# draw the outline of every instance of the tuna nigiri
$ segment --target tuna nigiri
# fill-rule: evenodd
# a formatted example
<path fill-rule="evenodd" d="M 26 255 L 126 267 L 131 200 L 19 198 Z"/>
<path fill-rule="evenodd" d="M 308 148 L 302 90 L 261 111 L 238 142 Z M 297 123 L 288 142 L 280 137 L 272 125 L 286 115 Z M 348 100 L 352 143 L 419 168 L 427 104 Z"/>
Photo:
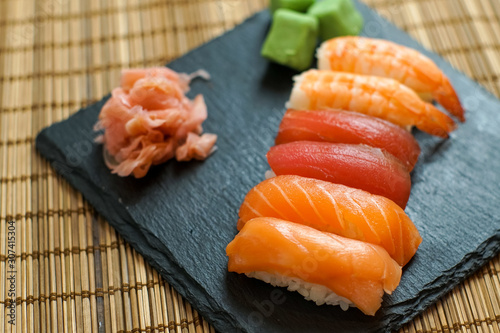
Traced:
<path fill-rule="evenodd" d="M 396 125 L 382 119 L 365 115 L 360 113 L 340 110 L 288 110 L 282 119 L 276 139 L 276 145 L 296 141 L 317 141 L 337 143 L 362 144 L 386 150 L 405 164 L 411 172 L 418 159 L 420 148 L 417 142 L 409 132 Z"/>
<path fill-rule="evenodd" d="M 318 60 L 318 68 L 322 70 L 344 71 L 359 74 L 381 76 L 395 79 L 422 95 L 430 95 L 452 114 L 458 117 L 461 121 L 465 121 L 464 112 L 457 95 L 449 80 L 433 61 L 416 50 L 385 40 L 354 36 L 346 36 L 332 39 L 324 42 L 318 50 L 317 54 Z"/>
<path fill-rule="evenodd" d="M 239 231 L 250 220 L 256 217 L 274 217 L 309 226 L 322 231 L 334 233 L 344 237 L 355 239 L 382 246 L 400 265 L 405 265 L 413 256 L 422 240 L 418 230 L 402 208 L 387 198 L 349 187 L 324 181 L 292 175 L 286 175 L 267 179 L 256 186 L 248 192 L 240 208 L 238 226 Z"/>
<path fill-rule="evenodd" d="M 364 190 L 371 193 L 383 196 L 392 200 L 404 209 L 410 196 L 411 186 L 411 178 L 406 166 L 392 155 L 380 149 L 364 145 L 357 145 L 337 143 L 302 141 L 297 141 L 272 147 L 267 154 L 267 160 L 273 172 L 277 175 L 295 175 L 323 180 Z"/>
<path fill-rule="evenodd" d="M 285 286 L 292 291 L 297 291 L 308 300 L 315 301 L 317 305 L 328 304 L 340 304 L 345 311 L 348 306 L 356 306 L 365 314 L 373 316 L 380 307 L 384 291 L 390 294 L 398 286 L 401 276 L 401 268 L 382 247 L 320 231 L 306 226 L 274 218 L 257 218 L 248 222 L 225 250 L 229 258 L 228 271 L 242 273 L 248 276 L 263 280 L 277 286 Z"/>
<path fill-rule="evenodd" d="M 431 104 L 425 102 L 411 89 L 393 79 L 381 77 L 359 75 L 342 72 L 310 70 L 294 78 L 295 82 L 288 105 L 289 108 L 298 109 L 340 109 L 358 112 L 384 119 L 402 127 L 415 126 L 421 130 L 433 135 L 446 138 L 450 132 L 454 130 L 456 126 L 452 119 Z"/>

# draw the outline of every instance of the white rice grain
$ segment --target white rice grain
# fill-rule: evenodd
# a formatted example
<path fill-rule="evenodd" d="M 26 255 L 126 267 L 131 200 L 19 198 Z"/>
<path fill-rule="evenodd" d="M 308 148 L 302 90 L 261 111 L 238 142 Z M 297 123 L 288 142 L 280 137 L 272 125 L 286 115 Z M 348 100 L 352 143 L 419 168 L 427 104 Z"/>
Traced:
<path fill-rule="evenodd" d="M 257 271 L 245 274 L 249 277 L 258 279 L 277 287 L 286 287 L 290 291 L 297 291 L 307 300 L 314 301 L 319 306 L 324 304 L 331 305 L 339 305 L 345 311 L 350 307 L 355 307 L 355 305 L 348 299 L 338 295 L 328 288 L 318 284 L 310 283 L 296 277 L 289 277 L 277 274 L 273 274 L 261 271 Z"/>

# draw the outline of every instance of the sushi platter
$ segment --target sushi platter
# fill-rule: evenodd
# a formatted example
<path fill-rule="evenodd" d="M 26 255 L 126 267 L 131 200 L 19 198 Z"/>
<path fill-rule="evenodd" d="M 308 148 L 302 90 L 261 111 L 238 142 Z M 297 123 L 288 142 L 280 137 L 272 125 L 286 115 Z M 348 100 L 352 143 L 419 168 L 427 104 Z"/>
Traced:
<path fill-rule="evenodd" d="M 421 235 L 421 243 L 413 258 L 404 258 L 400 283 L 391 295 L 385 295 L 380 310 L 368 316 L 358 309 L 347 309 L 304 301 L 302 295 L 229 271 L 226 247 L 237 235 L 238 210 L 250 190 L 263 181 L 270 167 L 265 154 L 274 144 L 297 71 L 269 62 L 261 56 L 260 50 L 272 19 L 268 11 L 258 13 L 234 29 L 167 65 L 180 74 L 202 69 L 210 74 L 210 80 L 193 80 L 187 96 L 191 99 L 203 94 L 209 117 L 203 122 L 203 132 L 217 134 L 216 150 L 204 161 L 179 162 L 182 158 L 153 166 L 143 178 L 123 177 L 111 173 L 103 159 L 103 147 L 88 136 L 110 96 L 76 113 L 68 119 L 44 129 L 37 138 L 37 149 L 70 184 L 80 191 L 95 209 L 184 297 L 220 332 L 382 332 L 396 330 L 424 310 L 497 254 L 500 250 L 500 151 L 497 146 L 500 141 L 500 101 L 439 57 L 427 50 L 365 5 L 355 2 L 366 24 L 362 36 L 383 39 L 413 48 L 431 58 L 450 80 L 465 108 L 467 121 L 434 136 L 416 129 L 412 132 L 420 148 L 420 158 L 406 162 L 411 168 L 411 193 L 398 201 Z M 82 157 L 76 148 L 90 143 L 93 149 L 86 149 Z M 289 165 L 298 161 L 281 162 L 277 157 L 275 164 Z M 273 219 L 272 224 L 278 229 L 287 228 Z M 291 123 L 302 114 L 288 114 Z M 267 228 L 253 222 L 251 228 Z M 210 136 L 212 146 L 216 136 Z M 307 149 L 321 149 L 316 145 Z"/>

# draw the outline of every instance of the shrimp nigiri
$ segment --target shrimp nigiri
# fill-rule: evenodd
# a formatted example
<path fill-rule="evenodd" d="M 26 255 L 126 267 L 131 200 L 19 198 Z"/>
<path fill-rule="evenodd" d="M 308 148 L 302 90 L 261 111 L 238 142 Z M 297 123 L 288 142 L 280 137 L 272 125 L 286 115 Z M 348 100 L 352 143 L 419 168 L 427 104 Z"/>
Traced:
<path fill-rule="evenodd" d="M 342 71 L 359 74 L 380 76 L 394 79 L 404 84 L 422 96 L 426 96 L 437 101 L 447 110 L 462 121 L 465 121 L 464 112 L 457 95 L 449 80 L 432 60 L 415 50 L 386 40 L 368 38 L 364 37 L 349 36 L 335 38 L 325 41 L 319 48 L 317 53 L 319 69 L 324 70 Z"/>
<path fill-rule="evenodd" d="M 381 305 L 384 291 L 390 294 L 399 284 L 402 272 L 400 267 L 387 253 L 382 247 L 320 231 L 306 226 L 278 219 L 262 217 L 254 219 L 248 222 L 226 249 L 227 256 L 229 257 L 228 270 L 232 272 L 243 273 L 248 276 L 263 280 L 276 286 L 288 287 L 290 291 L 297 291 L 308 300 L 315 301 L 317 305 L 328 304 L 335 305 L 339 304 L 345 310 L 350 306 L 355 306 L 368 315 L 374 315 Z"/>
<path fill-rule="evenodd" d="M 403 266 L 413 257 L 422 240 L 418 230 L 402 208 L 387 198 L 342 185 L 315 179 L 291 175 L 284 175 L 267 179 L 256 186 L 248 192 L 239 210 L 239 219 L 237 227 L 240 231 L 248 221 L 256 217 L 274 217 L 305 225 L 323 231 L 381 246 L 387 251 L 396 262 Z"/>
<path fill-rule="evenodd" d="M 421 130 L 430 134 L 446 138 L 450 132 L 454 130 L 456 126 L 453 120 L 448 116 L 429 103 L 424 102 L 413 90 L 393 79 L 374 76 L 369 76 L 323 70 L 313 70 L 305 72 L 294 78 L 295 82 L 288 105 L 289 108 L 298 109 L 340 109 L 359 112 L 387 120 L 402 127 L 415 126 Z"/>

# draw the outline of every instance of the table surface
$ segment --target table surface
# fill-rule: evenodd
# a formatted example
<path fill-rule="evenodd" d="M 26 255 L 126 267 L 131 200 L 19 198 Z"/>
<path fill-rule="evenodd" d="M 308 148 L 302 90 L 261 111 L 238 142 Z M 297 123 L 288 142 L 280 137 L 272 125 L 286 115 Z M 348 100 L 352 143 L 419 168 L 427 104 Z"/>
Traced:
<path fill-rule="evenodd" d="M 213 332 L 213 328 L 134 251 L 34 150 L 34 138 L 42 128 L 66 118 L 81 107 L 98 100 L 118 84 L 120 69 L 130 67 L 162 65 L 231 28 L 267 5 L 267 0 L 44 0 L 0 0 L 0 332 L 37 332 L 73 331 L 80 332 L 148 332 L 152 331 L 193 332 Z M 364 0 L 367 4 L 481 84 L 496 96 L 500 96 L 500 8 L 496 0 Z M 404 328 L 400 332 L 462 331 L 467 332 L 500 332 L 500 256 L 498 256 Z M 16 327 L 9 324 L 10 258 L 15 252 Z M 7 238 L 14 227 L 16 239 L 11 248 Z"/>

